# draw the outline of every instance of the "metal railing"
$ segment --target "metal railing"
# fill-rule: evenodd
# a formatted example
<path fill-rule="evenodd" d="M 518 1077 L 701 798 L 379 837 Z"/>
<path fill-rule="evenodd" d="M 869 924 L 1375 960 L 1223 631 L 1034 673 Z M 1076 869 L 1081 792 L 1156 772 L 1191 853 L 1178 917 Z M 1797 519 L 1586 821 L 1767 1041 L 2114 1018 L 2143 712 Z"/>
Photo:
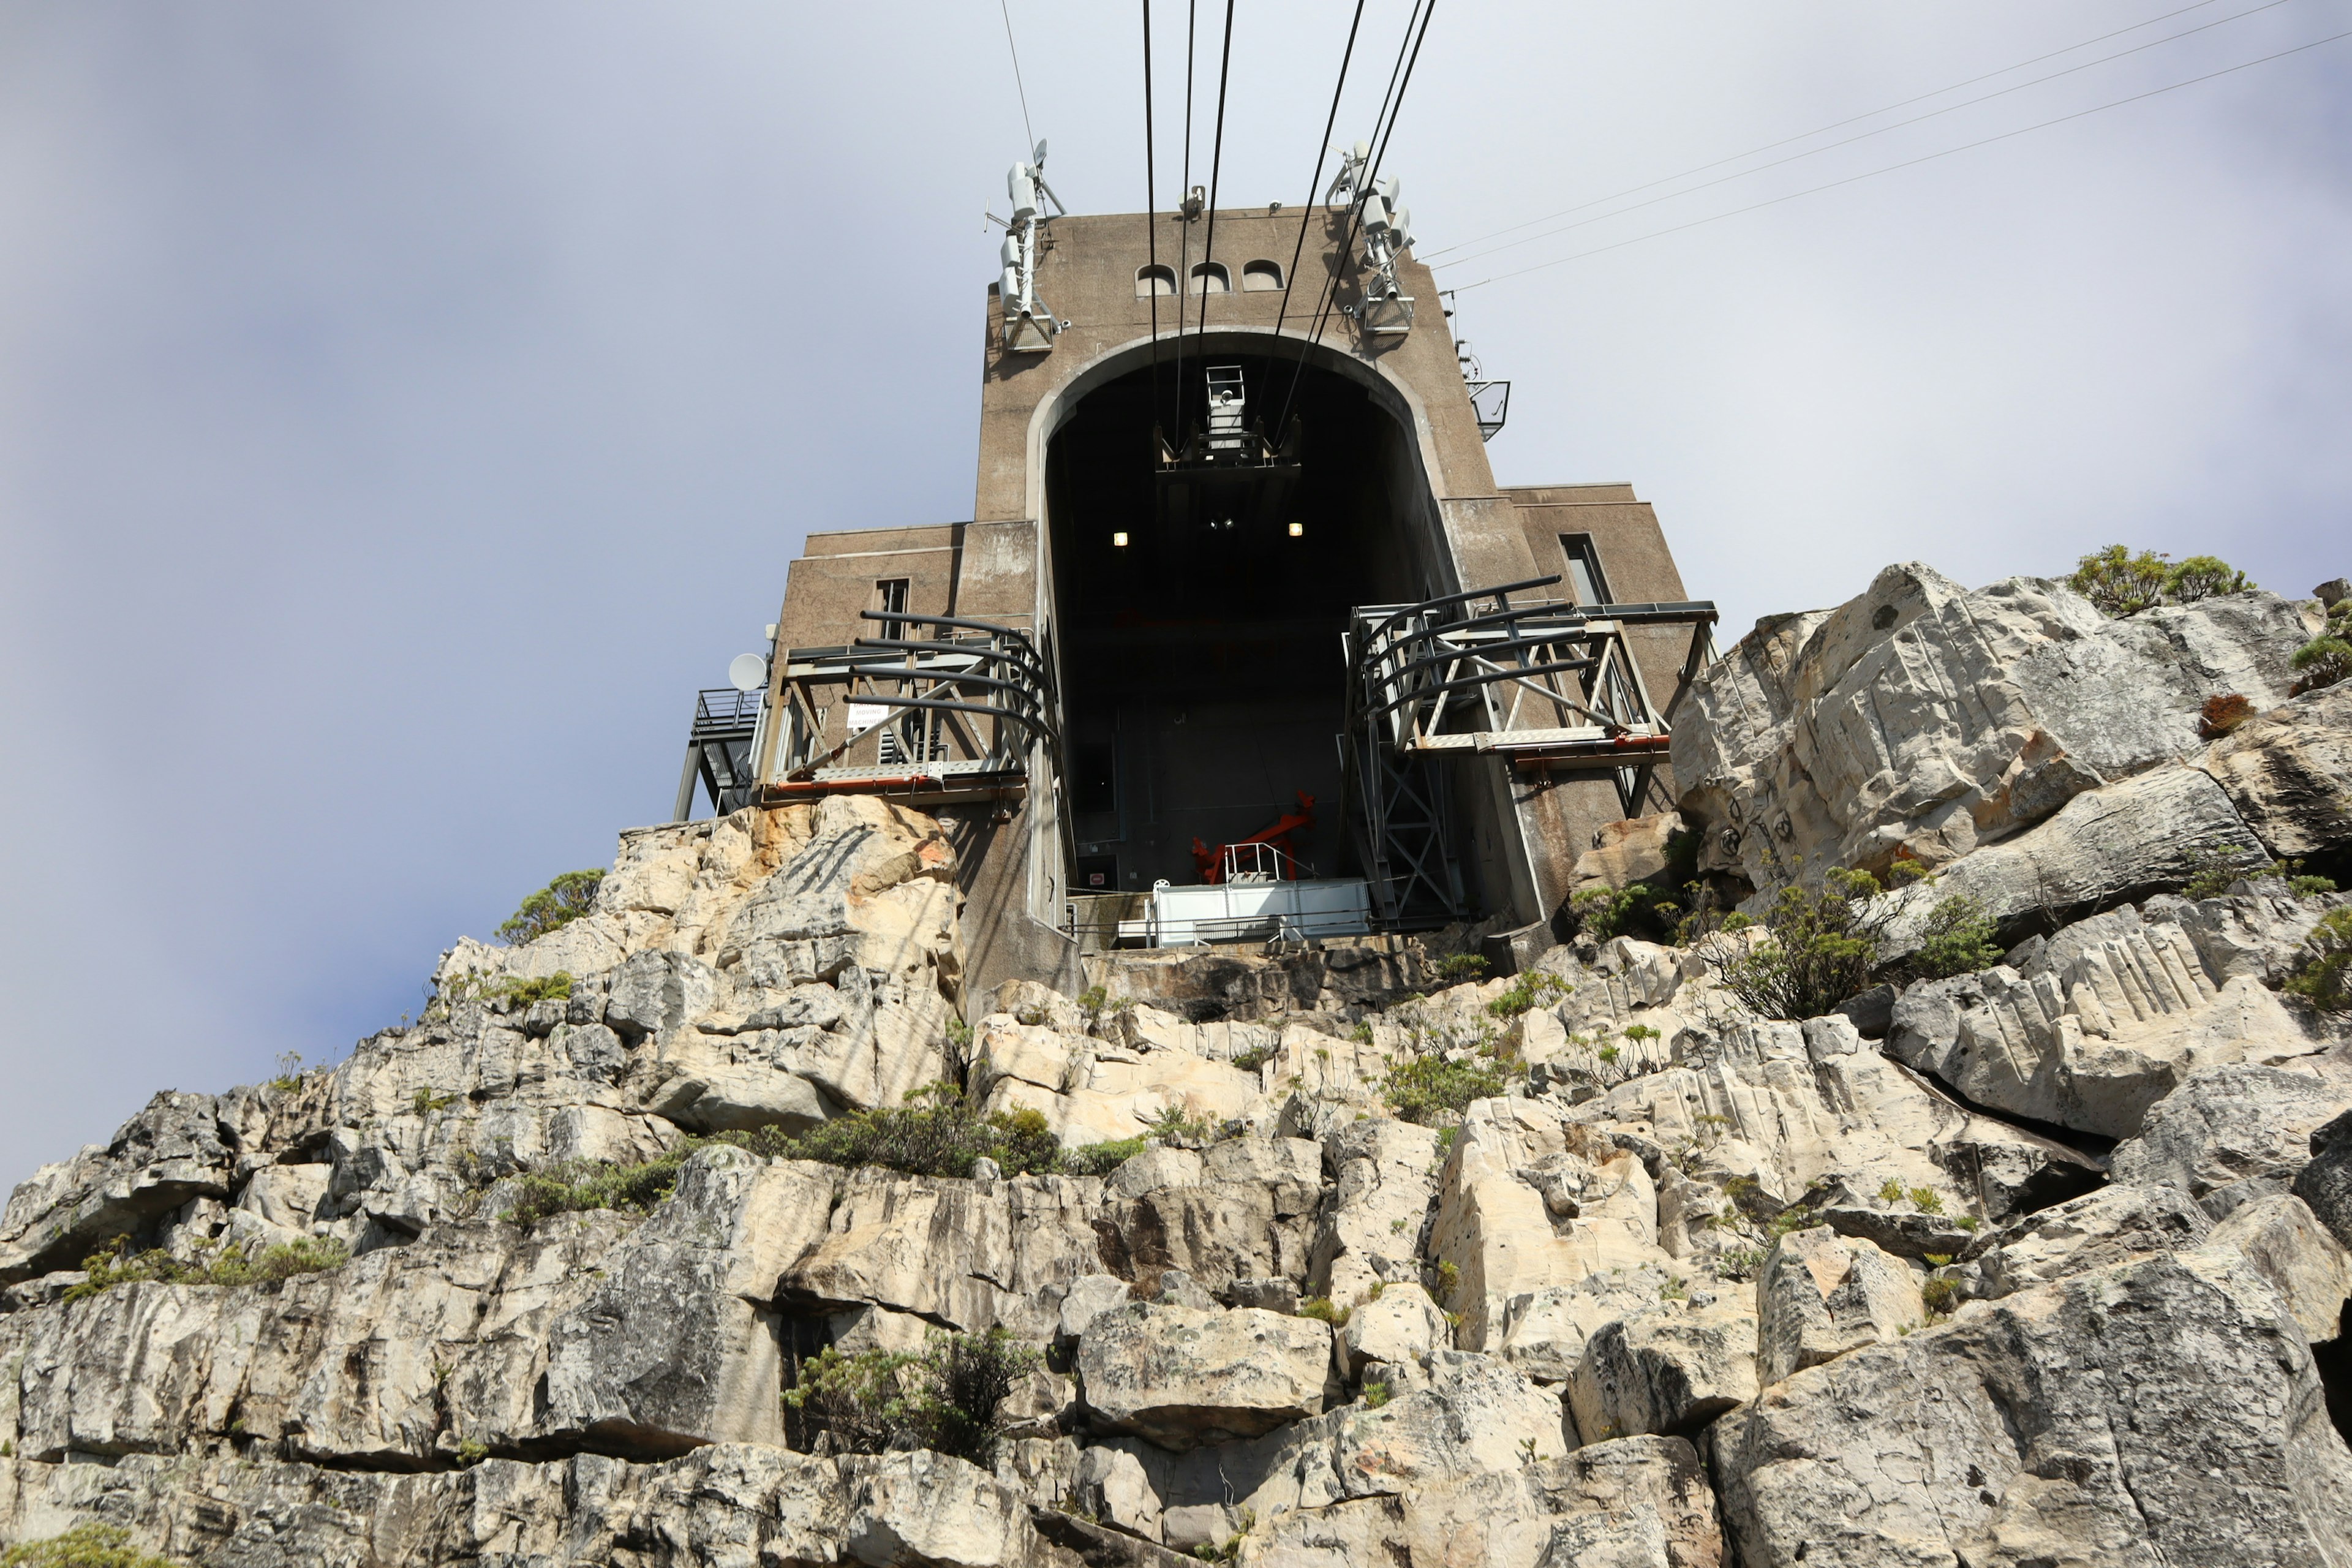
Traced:
<path fill-rule="evenodd" d="M 1413 605 L 1358 607 L 1347 636 L 1349 801 L 1357 814 L 1379 918 L 1391 924 L 1464 918 L 1464 890 L 1450 843 L 1449 780 L 1433 763 L 1447 754 L 1492 754 L 1565 773 L 1611 776 L 1628 816 L 1634 814 L 1671 742 L 1670 715 L 1705 661 L 1717 613 L 1710 602 L 1568 605 L 1548 598 L 1511 599 L 1558 584 L 1555 575 L 1433 598 Z M 1676 689 L 1663 707 L 1654 702 L 1625 634 L 1643 627 L 1688 627 L 1690 638 Z"/>

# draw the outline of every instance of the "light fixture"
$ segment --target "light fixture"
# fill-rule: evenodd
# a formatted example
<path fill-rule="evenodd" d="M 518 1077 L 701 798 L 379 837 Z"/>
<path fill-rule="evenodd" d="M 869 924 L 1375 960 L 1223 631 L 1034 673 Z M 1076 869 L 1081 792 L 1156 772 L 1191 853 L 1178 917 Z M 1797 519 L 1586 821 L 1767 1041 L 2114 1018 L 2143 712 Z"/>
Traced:
<path fill-rule="evenodd" d="M 1303 522 L 1295 521 L 1288 524 L 1288 533 L 1290 537 L 1296 538 L 1302 537 L 1304 531 Z"/>
<path fill-rule="evenodd" d="M 1117 548 L 1126 548 L 1129 543 L 1129 533 L 1123 531 L 1112 532 L 1112 545 Z"/>

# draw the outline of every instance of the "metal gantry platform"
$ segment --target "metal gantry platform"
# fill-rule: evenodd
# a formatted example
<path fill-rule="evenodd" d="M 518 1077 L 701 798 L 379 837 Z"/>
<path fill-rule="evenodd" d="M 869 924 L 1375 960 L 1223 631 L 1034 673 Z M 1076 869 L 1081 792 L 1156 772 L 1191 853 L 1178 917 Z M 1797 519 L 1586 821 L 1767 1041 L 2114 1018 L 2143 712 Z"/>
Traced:
<path fill-rule="evenodd" d="M 862 615 L 900 636 L 859 638 L 846 647 L 788 650 L 778 687 L 776 756 L 758 794 L 764 804 L 845 791 L 881 794 L 908 805 L 940 805 L 1025 795 L 1031 752 L 1041 742 L 1057 773 L 1059 743 L 1052 670 L 1026 633 L 1013 627 L 962 618 L 866 611 Z M 839 765 L 853 745 L 869 732 L 877 734 L 875 763 Z"/>
<path fill-rule="evenodd" d="M 1360 606 L 1352 612 L 1346 644 L 1349 666 L 1344 766 L 1378 920 L 1389 928 L 1465 918 L 1465 890 L 1447 836 L 1450 781 L 1441 762 L 1448 755 L 1490 755 L 1561 773 L 1610 776 L 1628 816 L 1636 810 L 1671 742 L 1670 714 L 1707 658 L 1717 612 L 1712 603 L 1566 605 L 1549 599 L 1510 600 L 1559 584 L 1555 575 L 1447 595 L 1409 605 Z M 1687 627 L 1691 636 L 1675 689 L 1663 707 L 1654 702 L 1624 634 L 1633 627 Z"/>
<path fill-rule="evenodd" d="M 698 784 L 708 792 L 715 812 L 723 816 L 750 803 L 753 784 L 754 752 L 763 693 L 723 688 L 698 691 L 674 818 L 682 822 L 691 816 Z"/>

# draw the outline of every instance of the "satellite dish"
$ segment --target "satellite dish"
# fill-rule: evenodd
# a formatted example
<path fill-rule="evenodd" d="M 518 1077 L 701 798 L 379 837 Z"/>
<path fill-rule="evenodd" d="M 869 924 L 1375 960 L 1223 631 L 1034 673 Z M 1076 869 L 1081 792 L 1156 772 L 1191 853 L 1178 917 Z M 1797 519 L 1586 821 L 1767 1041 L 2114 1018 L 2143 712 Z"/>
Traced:
<path fill-rule="evenodd" d="M 1046 140 L 1041 139 L 1035 143 L 1033 163 L 1040 167 L 1046 161 L 1047 144 Z"/>
<path fill-rule="evenodd" d="M 757 653 L 746 653 L 737 657 L 730 662 L 728 672 L 730 684 L 740 691 L 750 692 L 764 689 L 768 682 L 769 668 L 767 659 Z"/>

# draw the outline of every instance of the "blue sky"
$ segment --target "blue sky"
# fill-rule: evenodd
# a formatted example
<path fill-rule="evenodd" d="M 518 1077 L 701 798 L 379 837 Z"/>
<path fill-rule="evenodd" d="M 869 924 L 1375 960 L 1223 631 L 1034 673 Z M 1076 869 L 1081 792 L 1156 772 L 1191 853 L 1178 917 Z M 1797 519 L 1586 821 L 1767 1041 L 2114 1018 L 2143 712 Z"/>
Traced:
<path fill-rule="evenodd" d="M 461 931 L 483 935 L 553 872 L 608 861 L 615 831 L 667 814 L 690 693 L 756 642 L 806 529 L 949 521 L 970 514 L 990 208 L 1025 133 L 995 4 L 828 8 L 703 3 L 156 6 L 14 0 L 0 22 L 0 735 L 5 1177 L 103 1138 L 158 1088 L 217 1089 L 267 1076 L 281 1051 L 325 1061 L 417 1005 L 436 953 Z M 2064 567 L 2109 540 L 2227 557 L 2290 592 L 2351 569 L 2352 38 L 2003 142 L 1655 238 L 1642 236 L 2240 64 L 2352 27 L 2345 4 L 2113 4 L 1444 5 L 1435 16 L 1390 154 L 1427 253 L 2124 28 L 2122 37 L 1774 153 L 1777 158 L 2186 30 L 2204 30 L 1930 120 L 1733 181 L 1482 259 L 1436 258 L 1449 286 L 1630 239 L 1586 258 L 1463 289 L 1457 328 L 1515 388 L 1512 424 L 1491 449 L 1504 482 L 1629 479 L 1658 505 L 1693 591 L 1722 602 L 1727 626 L 1849 596 L 1887 561 L 1919 558 L 1970 583 Z M 1079 211 L 1133 211 L 1143 203 L 1138 19 L 1129 7 L 1012 0 L 1031 114 L 1057 189 Z M 1304 196 L 1349 6 L 1239 5 L 1221 184 L 1228 205 Z M 1407 0 L 1371 2 L 1340 134 L 1363 134 L 1391 61 Z M 1176 194 L 1184 11 L 1160 0 L 1161 199 Z M 1196 180 L 1204 180 L 1219 7 L 1202 6 Z"/>

